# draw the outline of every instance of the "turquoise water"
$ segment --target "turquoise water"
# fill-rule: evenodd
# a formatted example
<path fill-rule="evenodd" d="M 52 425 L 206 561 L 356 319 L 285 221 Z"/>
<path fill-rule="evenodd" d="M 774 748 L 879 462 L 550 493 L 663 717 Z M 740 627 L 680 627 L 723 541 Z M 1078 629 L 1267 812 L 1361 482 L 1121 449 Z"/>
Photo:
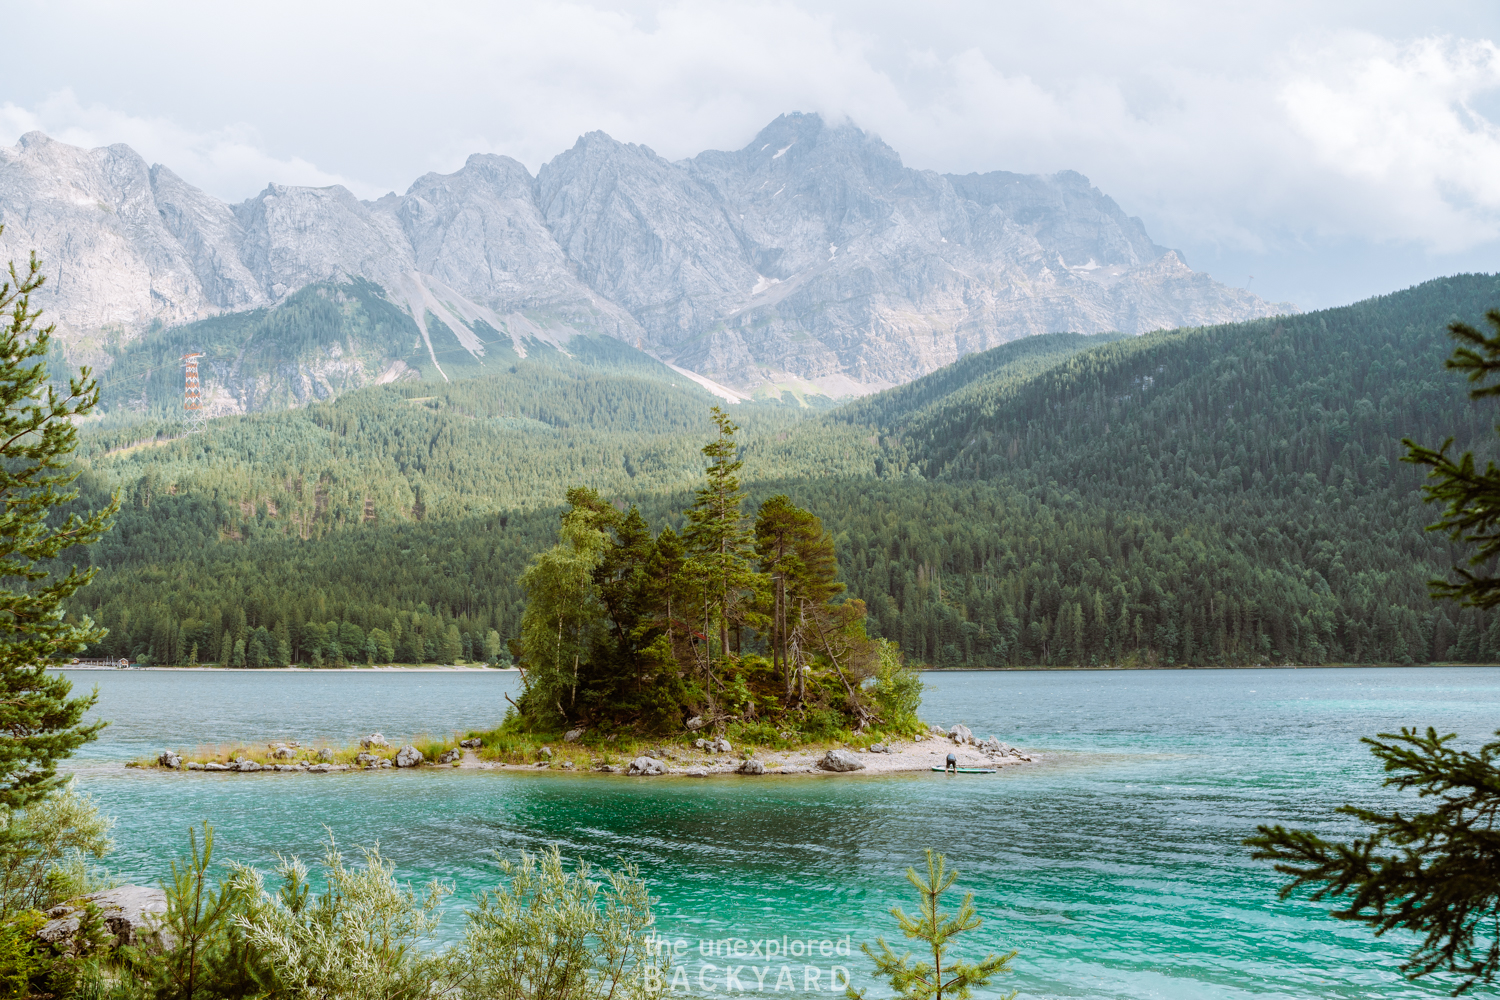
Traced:
<path fill-rule="evenodd" d="M 1500 723 L 1500 670 L 1487 668 L 1232 671 L 929 673 L 923 717 L 1039 749 L 1045 761 L 992 776 L 629 779 L 610 776 L 443 771 L 334 775 L 171 775 L 123 769 L 122 761 L 161 749 L 242 739 L 351 737 L 378 728 L 390 738 L 494 723 L 516 676 L 496 673 L 78 673 L 77 686 L 100 685 L 99 713 L 114 723 L 77 761 L 78 782 L 118 819 L 113 867 L 126 878 L 155 881 L 184 846 L 186 827 L 206 818 L 216 825 L 221 855 L 270 867 L 277 852 L 317 857 L 325 824 L 345 846 L 378 842 L 407 878 L 452 880 L 459 900 L 494 882 L 493 855 L 559 842 L 566 854 L 608 864 L 619 856 L 638 863 L 658 896 L 661 930 L 681 947 L 692 994 L 734 994 L 721 967 L 742 965 L 737 984 L 757 993 L 753 968 L 769 968 L 762 991 L 770 993 L 785 963 L 781 994 L 826 990 L 833 965 L 846 966 L 866 986 L 858 943 L 892 931 L 889 906 L 910 903 L 901 872 L 930 845 L 947 853 L 987 921 L 963 954 L 1017 948 L 1016 972 L 1003 983 L 1029 997 L 1185 998 L 1439 996 L 1443 984 L 1411 985 L 1395 972 L 1406 943 L 1375 940 L 1303 901 L 1276 901 L 1277 877 L 1238 844 L 1259 822 L 1286 822 L 1337 834 L 1351 829 L 1330 816 L 1330 803 L 1392 801 L 1359 737 L 1405 725 L 1433 725 L 1479 742 Z M 726 939 L 832 942 L 835 954 L 792 957 L 730 961 L 699 954 L 700 942 Z M 855 947 L 851 959 L 836 954 L 845 935 Z"/>

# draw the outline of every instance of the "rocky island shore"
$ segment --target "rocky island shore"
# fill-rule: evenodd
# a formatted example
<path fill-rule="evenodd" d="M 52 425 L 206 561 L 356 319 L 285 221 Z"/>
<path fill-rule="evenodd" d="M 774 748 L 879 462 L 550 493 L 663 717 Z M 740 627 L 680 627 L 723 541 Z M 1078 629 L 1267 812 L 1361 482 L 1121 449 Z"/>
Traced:
<path fill-rule="evenodd" d="M 931 725 L 928 734 L 861 744 L 812 744 L 787 748 L 736 748 L 724 737 L 641 744 L 621 757 L 611 749 L 580 744 L 581 730 L 569 731 L 557 745 L 517 748 L 488 747 L 483 737 L 393 745 L 377 732 L 344 749 L 289 741 L 267 744 L 264 751 L 242 747 L 193 753 L 165 750 L 153 761 L 132 761 L 132 766 L 201 773 L 324 773 L 444 767 L 479 770 L 558 770 L 639 776 L 676 775 L 680 776 L 867 773 L 876 774 L 921 771 L 944 765 L 948 754 L 954 753 L 959 767 L 998 769 L 1039 760 L 1035 755 L 1004 743 L 994 736 L 979 740 L 966 726 L 956 725 L 949 729 Z"/>

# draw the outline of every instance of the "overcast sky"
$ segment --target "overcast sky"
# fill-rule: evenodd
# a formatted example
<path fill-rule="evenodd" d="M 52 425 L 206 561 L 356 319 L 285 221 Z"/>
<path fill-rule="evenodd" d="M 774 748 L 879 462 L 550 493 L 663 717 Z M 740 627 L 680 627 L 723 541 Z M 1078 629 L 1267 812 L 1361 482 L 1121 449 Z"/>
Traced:
<path fill-rule="evenodd" d="M 7 52 L 0 68 L 0 144 L 33 129 L 89 147 L 122 141 L 221 198 L 241 201 L 269 182 L 346 185 L 365 198 L 405 188 L 422 172 L 456 170 L 470 152 L 507 153 L 534 170 L 593 128 L 676 159 L 710 148 L 739 148 L 776 115 L 796 109 L 849 120 L 887 140 L 910 166 L 948 172 L 1078 170 L 1145 224 L 1155 239 L 1222 281 L 1307 308 L 1346 302 L 1454 271 L 1500 270 L 1500 3 L 1256 3 L 1237 13 L 1206 3 L 1058 4 L 925 0 L 921 2 L 439 3 L 356 3 L 77 2 L 54 0 L 6 12 Z"/>

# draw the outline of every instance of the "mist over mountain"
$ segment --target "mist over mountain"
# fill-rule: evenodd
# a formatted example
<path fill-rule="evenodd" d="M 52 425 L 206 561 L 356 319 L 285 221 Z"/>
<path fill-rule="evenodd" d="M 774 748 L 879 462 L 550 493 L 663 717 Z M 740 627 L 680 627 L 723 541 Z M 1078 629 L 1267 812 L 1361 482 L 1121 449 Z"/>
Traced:
<path fill-rule="evenodd" d="M 609 336 L 669 364 L 750 394 L 779 396 L 781 389 L 841 396 L 908 382 L 969 354 L 1033 334 L 1056 331 L 1129 333 L 1243 320 L 1296 310 L 1217 283 L 1150 238 L 1143 226 L 1077 173 L 952 175 L 908 169 L 891 147 L 856 127 L 795 113 L 777 118 L 743 149 L 669 162 L 648 149 L 592 131 L 533 175 L 510 157 L 476 154 L 455 174 L 421 176 L 406 193 L 363 202 L 344 188 L 273 185 L 237 206 L 222 203 L 121 144 L 87 151 L 33 132 L 0 153 L 0 255 L 20 259 L 36 249 L 50 278 L 38 302 L 58 325 L 71 359 L 109 365 L 152 336 L 215 318 L 206 392 L 215 413 L 255 409 L 255 399 L 292 400 L 419 374 L 451 379 L 455 369 L 510 362 L 545 344 L 565 350 L 575 336 Z M 364 319 L 323 336 L 271 318 L 308 285 L 326 285 L 339 309 L 368 311 L 370 296 L 337 293 L 353 283 L 376 286 L 390 307 L 377 340 L 359 340 Z M 215 392 L 214 379 L 231 360 L 256 391 Z M 197 328 L 187 327 L 172 339 L 190 346 Z M 255 321 L 225 326 L 226 313 Z"/>

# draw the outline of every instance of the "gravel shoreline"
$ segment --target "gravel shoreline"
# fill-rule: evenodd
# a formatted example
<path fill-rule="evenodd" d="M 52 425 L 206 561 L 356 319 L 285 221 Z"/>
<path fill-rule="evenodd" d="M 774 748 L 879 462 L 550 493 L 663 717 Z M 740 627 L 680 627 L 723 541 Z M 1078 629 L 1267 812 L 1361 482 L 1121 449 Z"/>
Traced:
<path fill-rule="evenodd" d="M 920 772 L 944 764 L 950 751 L 956 755 L 959 767 L 981 767 L 999 769 L 1039 761 L 1036 755 L 1023 751 L 1018 755 L 988 752 L 975 744 L 960 744 L 939 735 L 918 741 L 889 741 L 890 752 L 851 752 L 865 767 L 853 772 L 830 771 L 818 767 L 827 750 L 764 751 L 755 755 L 765 768 L 764 774 L 825 774 L 854 773 L 877 774 Z M 664 774 L 695 777 L 738 773 L 744 761 L 738 754 L 688 753 L 669 754 L 659 759 L 668 766 Z M 544 762 L 536 764 L 512 764 L 479 760 L 472 751 L 467 751 L 458 767 L 465 769 L 520 771 L 567 770 Z M 630 762 L 616 764 L 616 773 L 625 774 Z"/>

